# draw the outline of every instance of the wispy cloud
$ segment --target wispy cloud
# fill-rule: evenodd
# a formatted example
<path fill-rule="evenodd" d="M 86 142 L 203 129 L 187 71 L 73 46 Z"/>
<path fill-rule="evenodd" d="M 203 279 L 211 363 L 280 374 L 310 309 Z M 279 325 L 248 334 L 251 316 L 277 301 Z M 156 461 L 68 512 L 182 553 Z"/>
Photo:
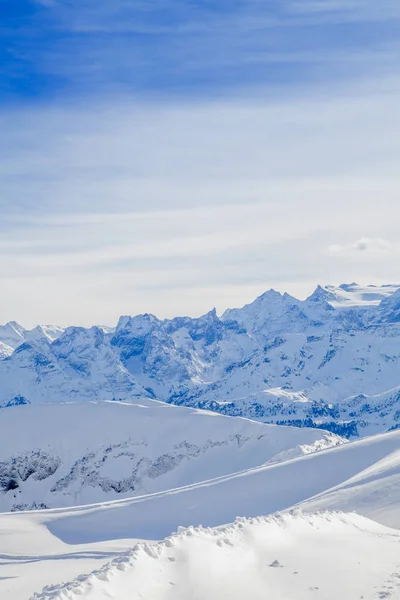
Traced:
<path fill-rule="evenodd" d="M 370 250 L 379 238 L 392 241 L 397 237 L 400 137 L 398 122 L 389 118 L 398 109 L 399 89 L 391 79 L 328 93 L 318 93 L 309 98 L 280 101 L 242 100 L 144 105 L 126 97 L 111 105 L 101 100 L 89 107 L 67 104 L 3 112 L 0 174 L 2 181 L 0 271 L 3 292 L 0 301 L 3 320 L 17 318 L 30 325 L 47 319 L 61 323 L 115 322 L 119 313 L 149 311 L 165 316 L 181 313 L 199 314 L 216 305 L 218 309 L 248 300 L 271 286 L 303 295 L 318 282 L 360 279 L 369 282 L 396 279 L 396 265 L 384 259 L 387 254 Z M 327 254 L 326 246 L 338 245 L 342 250 Z M 354 245 L 347 240 L 360 240 L 358 250 Z M 29 289 L 30 300 L 27 304 L 24 290 Z M 360 249 L 365 237 L 366 251 Z M 370 260 L 359 261 L 361 254 Z"/>

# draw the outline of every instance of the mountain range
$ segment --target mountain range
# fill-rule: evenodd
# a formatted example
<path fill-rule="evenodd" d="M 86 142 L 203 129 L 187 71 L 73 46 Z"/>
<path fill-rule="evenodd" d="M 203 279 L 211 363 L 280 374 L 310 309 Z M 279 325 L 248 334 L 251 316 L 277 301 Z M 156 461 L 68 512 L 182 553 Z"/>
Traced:
<path fill-rule="evenodd" d="M 244 307 L 225 311 L 220 317 L 214 310 L 198 318 L 184 317 L 162 320 L 150 314 L 121 317 L 116 327 L 68 327 L 40 326 L 28 331 L 13 321 L 0 328 L 0 407 L 41 402 L 157 399 L 169 403 L 212 410 L 226 415 L 243 416 L 269 423 L 324 428 L 345 437 L 363 436 L 396 428 L 400 425 L 400 285 L 364 286 L 353 284 L 319 287 L 305 301 L 271 290 Z"/>

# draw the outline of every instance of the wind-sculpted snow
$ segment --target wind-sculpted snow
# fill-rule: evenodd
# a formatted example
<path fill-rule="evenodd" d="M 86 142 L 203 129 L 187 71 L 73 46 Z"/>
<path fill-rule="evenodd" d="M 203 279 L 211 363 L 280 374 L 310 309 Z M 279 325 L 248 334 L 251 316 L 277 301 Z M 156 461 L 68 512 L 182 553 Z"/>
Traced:
<path fill-rule="evenodd" d="M 116 600 L 166 600 L 189 600 L 220 599 L 241 600 L 247 596 L 255 600 L 270 598 L 277 600 L 290 598 L 336 600 L 341 597 L 350 600 L 388 598 L 398 598 L 400 594 L 400 560 L 398 552 L 400 533 L 378 525 L 359 516 L 340 513 L 301 514 L 298 510 L 289 514 L 245 519 L 240 517 L 232 524 L 214 528 L 192 527 L 180 530 L 157 544 L 140 543 L 117 557 L 111 562 L 87 575 L 82 575 L 70 582 L 46 586 L 43 590 L 32 595 L 30 600 L 62 600 L 66 599 L 100 600 L 112 597 Z"/>
<path fill-rule="evenodd" d="M 194 483 L 259 465 L 269 461 L 277 462 L 342 444 L 344 440 L 321 430 L 284 428 L 266 425 L 242 419 L 232 419 L 210 413 L 171 406 L 149 400 L 147 406 L 124 404 L 118 402 L 51 404 L 19 406 L 3 411 L 0 423 L 0 511 L 10 511 L 84 504 L 151 493 Z"/>
<path fill-rule="evenodd" d="M 266 422 L 304 427 L 321 427 L 348 438 L 372 434 L 400 426 L 400 287 L 395 285 L 362 287 L 356 284 L 320 287 L 305 301 L 271 290 L 242 308 L 227 310 L 220 318 L 214 310 L 198 318 L 180 317 L 163 321 L 150 314 L 121 317 L 116 328 L 94 327 L 88 329 L 72 327 L 66 329 L 38 327 L 28 332 L 14 322 L 0 328 L 0 407 L 39 402 L 102 400 L 144 401 L 155 398 L 170 403 L 212 410 L 226 415 L 243 416 Z"/>

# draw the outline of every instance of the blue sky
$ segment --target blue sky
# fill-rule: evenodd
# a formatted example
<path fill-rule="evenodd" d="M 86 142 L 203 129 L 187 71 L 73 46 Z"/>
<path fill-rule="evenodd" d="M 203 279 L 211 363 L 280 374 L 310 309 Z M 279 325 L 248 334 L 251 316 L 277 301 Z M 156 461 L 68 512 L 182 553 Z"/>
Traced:
<path fill-rule="evenodd" d="M 337 283 L 357 279 L 365 283 L 395 280 L 400 249 L 397 241 L 400 141 L 398 110 L 400 95 L 400 4 L 395 0 L 291 0 L 269 1 L 86 0 L 1 1 L 0 156 L 0 277 L 3 293 L 0 302 L 0 321 L 15 319 L 29 326 L 44 321 L 85 324 L 115 321 L 119 314 L 151 311 L 161 316 L 202 313 L 215 305 L 220 309 L 249 301 L 270 286 L 305 296 L 317 282 Z"/>
<path fill-rule="evenodd" d="M 382 0 L 378 3 L 370 0 L 227 0 L 211 1 L 155 0 L 117 0 L 110 2 L 103 0 L 17 0 L 13 2 L 2 2 L 2 102 L 42 101 L 80 94 L 128 93 L 146 97 L 189 96 L 197 98 L 242 93 L 253 86 L 273 91 L 276 86 L 288 87 L 361 75 L 367 72 L 393 66 L 398 58 L 400 8 L 395 0 Z"/>

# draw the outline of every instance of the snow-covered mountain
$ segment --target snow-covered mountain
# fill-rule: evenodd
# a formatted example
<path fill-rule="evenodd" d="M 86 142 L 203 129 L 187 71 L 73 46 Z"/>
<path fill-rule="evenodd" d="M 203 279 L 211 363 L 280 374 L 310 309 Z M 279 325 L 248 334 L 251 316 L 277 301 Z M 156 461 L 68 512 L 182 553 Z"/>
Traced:
<path fill-rule="evenodd" d="M 282 295 L 272 290 L 241 309 L 226 311 L 222 317 L 223 322 L 236 322 L 244 328 L 249 336 L 258 341 L 258 347 L 243 364 L 233 365 L 216 381 L 193 388 L 182 395 L 171 398 L 175 402 L 216 410 L 226 414 L 244 415 L 270 422 L 312 426 L 318 424 L 348 436 L 374 433 L 400 425 L 400 390 L 399 383 L 400 335 L 400 289 L 396 286 L 362 288 L 354 283 L 336 288 L 332 286 L 320 287 L 305 301 L 300 301 L 286 294 Z"/>
<path fill-rule="evenodd" d="M 14 407 L 2 412 L 0 423 L 0 511 L 20 510 L 80 505 L 147 494 L 192 484 L 255 467 L 267 463 L 274 463 L 342 444 L 344 440 L 333 434 L 316 429 L 281 427 L 267 425 L 244 419 L 230 418 L 208 412 L 178 407 L 150 400 L 144 405 L 118 402 L 41 404 Z"/>
<path fill-rule="evenodd" d="M 40 402 L 93 400 L 135 400 L 139 398 L 158 399 L 170 403 L 208 409 L 228 415 L 243 416 L 269 423 L 326 428 L 346 437 L 363 436 L 400 426 L 400 286 L 361 286 L 353 284 L 319 287 L 305 301 L 271 290 L 242 308 L 227 310 L 220 318 L 214 310 L 198 318 L 180 317 L 163 321 L 150 314 L 121 317 L 116 328 L 94 327 L 87 329 L 79 327 L 25 330 L 14 322 L 0 329 L 0 406 Z"/>
<path fill-rule="evenodd" d="M 51 342 L 58 338 L 62 334 L 64 330 L 60 327 L 49 325 L 40 325 L 30 330 L 24 328 L 13 320 L 5 325 L 0 325 L 0 342 L 14 349 L 16 348 L 26 341 L 41 340 L 47 340 Z"/>
<path fill-rule="evenodd" d="M 109 342 L 107 336 L 101 328 L 95 327 L 88 329 L 77 327 L 70 327 L 65 330 L 62 335 L 52 342 L 43 338 L 26 341 L 17 347 L 11 355 L 0 361 L 0 405 L 7 406 L 39 402 L 69 401 L 113 399 L 116 392 L 119 399 L 130 399 L 150 395 L 134 379 L 125 368 Z"/>

